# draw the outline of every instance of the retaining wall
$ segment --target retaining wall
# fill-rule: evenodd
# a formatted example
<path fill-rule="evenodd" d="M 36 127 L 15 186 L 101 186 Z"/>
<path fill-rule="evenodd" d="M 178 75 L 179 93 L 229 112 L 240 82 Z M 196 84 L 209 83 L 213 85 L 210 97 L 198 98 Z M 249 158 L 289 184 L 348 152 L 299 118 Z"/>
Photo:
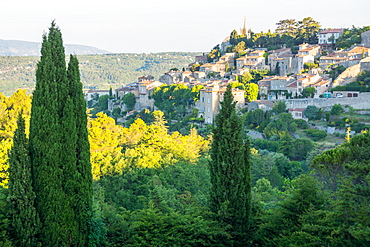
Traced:
<path fill-rule="evenodd" d="M 313 105 L 319 108 L 330 108 L 335 104 L 342 104 L 340 105 L 345 106 L 347 105 L 352 107 L 356 109 L 370 109 L 370 92 L 365 92 L 367 93 L 361 93 L 360 92 L 359 97 L 353 98 L 317 98 L 295 99 L 284 99 L 285 103 L 286 103 L 287 109 L 301 108 L 305 108 L 309 105 Z M 273 102 L 280 101 L 278 100 L 273 100 Z"/>

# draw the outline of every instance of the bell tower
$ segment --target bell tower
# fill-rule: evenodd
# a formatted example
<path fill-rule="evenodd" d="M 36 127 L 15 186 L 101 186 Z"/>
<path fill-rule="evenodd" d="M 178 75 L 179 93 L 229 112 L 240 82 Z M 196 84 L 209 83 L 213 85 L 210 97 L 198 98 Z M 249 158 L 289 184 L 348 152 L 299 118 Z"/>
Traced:
<path fill-rule="evenodd" d="M 243 35 L 249 39 L 251 38 L 251 29 L 247 29 L 247 25 L 246 18 L 244 15 L 244 23 L 243 28 L 240 29 L 240 34 Z"/>
<path fill-rule="evenodd" d="M 242 29 L 240 29 L 240 34 L 246 36 L 247 36 L 246 20 L 246 19 L 245 15 L 244 18 L 244 25 Z"/>

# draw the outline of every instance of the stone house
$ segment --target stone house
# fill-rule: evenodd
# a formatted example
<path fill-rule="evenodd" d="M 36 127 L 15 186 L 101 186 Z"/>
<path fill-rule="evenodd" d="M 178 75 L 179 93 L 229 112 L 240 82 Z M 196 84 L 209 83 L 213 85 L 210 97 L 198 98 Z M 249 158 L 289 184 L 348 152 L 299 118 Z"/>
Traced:
<path fill-rule="evenodd" d="M 293 109 L 289 109 L 289 113 L 292 115 L 293 119 L 304 119 L 304 110 L 306 109 L 300 108 L 295 108 Z"/>
<path fill-rule="evenodd" d="M 334 64 L 343 66 L 347 68 L 360 63 L 363 58 L 366 58 L 370 56 L 370 48 L 365 46 L 355 46 L 348 49 L 346 50 L 336 51 L 326 56 L 324 56 L 320 57 L 320 65 L 319 63 L 320 68 L 325 69 L 329 66 L 334 65 Z"/>
<path fill-rule="evenodd" d="M 239 109 L 244 107 L 245 105 L 245 101 L 244 92 L 246 91 L 237 88 L 233 88 L 232 90 L 232 94 L 234 99 L 234 101 L 236 104 L 236 108 Z M 224 93 L 226 92 L 227 88 L 227 86 L 223 86 L 225 87 L 221 87 L 219 93 L 219 102 L 222 102 L 224 99 Z M 221 108 L 219 104 L 219 109 Z"/>
<path fill-rule="evenodd" d="M 310 55 L 296 55 L 295 60 L 294 66 L 293 70 L 294 74 L 299 74 L 304 68 L 304 64 L 307 63 L 313 63 L 314 61 L 314 56 Z"/>
<path fill-rule="evenodd" d="M 264 50 L 255 50 L 250 52 L 249 51 L 248 55 L 241 57 L 236 59 L 236 69 L 240 69 L 244 68 L 251 69 L 256 69 L 265 68 L 264 63 L 265 65 L 265 59 L 263 56 L 265 52 Z"/>
<path fill-rule="evenodd" d="M 269 100 L 255 100 L 257 101 L 250 102 L 248 105 L 248 111 L 252 111 L 256 109 L 261 109 L 265 112 L 271 110 L 272 110 L 273 106 L 274 106 L 274 102 Z"/>
<path fill-rule="evenodd" d="M 332 95 L 333 97 L 342 98 L 354 98 L 359 97 L 360 93 L 359 91 L 333 91 Z"/>
<path fill-rule="evenodd" d="M 220 109 L 220 103 L 223 99 L 224 92 L 226 91 L 226 86 L 215 82 L 211 84 L 200 90 L 200 99 L 196 103 L 195 108 L 198 109 L 198 116 L 205 119 L 205 124 L 213 124 L 215 117 L 218 113 Z M 236 102 L 236 107 L 243 107 L 245 103 L 244 95 L 244 91 L 239 89 L 232 89 L 232 93 L 234 97 L 234 101 Z"/>
<path fill-rule="evenodd" d="M 292 97 L 299 96 L 302 92 L 304 88 L 309 87 L 314 87 L 316 90 L 316 94 L 315 92 L 316 97 L 328 90 L 330 84 L 330 80 L 324 79 L 318 74 L 301 74 L 296 76 L 296 80 L 290 84 L 286 86 L 288 93 L 292 94 Z"/>
<path fill-rule="evenodd" d="M 207 63 L 205 64 L 200 66 L 199 71 L 203 72 L 208 75 L 208 73 L 212 72 L 216 72 L 218 67 L 219 66 L 214 63 Z"/>
<path fill-rule="evenodd" d="M 146 76 L 142 76 L 138 77 L 138 82 L 147 81 L 154 81 L 154 76 L 150 75 L 144 75 Z"/>
<path fill-rule="evenodd" d="M 242 68 L 234 70 L 233 69 L 233 73 L 232 75 L 234 80 L 235 80 L 237 75 L 238 76 L 245 74 L 244 73 L 251 71 L 247 68 Z"/>
<path fill-rule="evenodd" d="M 263 67 L 265 59 L 263 56 L 249 56 L 249 54 L 246 58 L 246 63 L 245 61 L 244 67 L 250 69 L 260 69 L 258 68 Z"/>
<path fill-rule="evenodd" d="M 315 93 L 314 97 L 317 98 L 319 98 L 320 95 L 322 95 L 329 90 L 329 89 L 332 79 L 327 79 L 321 78 L 320 80 L 315 83 L 311 84 L 310 86 L 315 88 Z"/>
<path fill-rule="evenodd" d="M 268 56 L 268 64 L 270 64 L 270 59 L 279 57 L 280 56 L 284 54 L 292 54 L 291 49 L 292 48 L 282 48 L 280 49 L 269 51 L 270 54 Z"/>
<path fill-rule="evenodd" d="M 268 59 L 269 63 L 269 70 L 271 71 L 278 72 L 278 75 L 283 76 L 287 76 L 288 74 L 292 74 L 295 72 L 293 71 L 294 65 L 293 67 L 294 59 L 294 55 L 292 54 L 285 53 L 278 56 L 274 57 L 270 55 Z"/>
<path fill-rule="evenodd" d="M 190 83 L 193 82 L 198 80 L 194 77 L 192 76 L 191 76 L 186 76 L 184 77 L 182 82 Z"/>
<path fill-rule="evenodd" d="M 353 59 L 359 58 L 361 59 L 365 58 L 370 57 L 370 46 L 366 46 L 362 45 L 360 46 L 356 46 L 352 48 L 348 51 L 348 56 Z"/>
<path fill-rule="evenodd" d="M 321 54 L 321 47 L 318 45 L 311 45 L 306 43 L 304 44 L 299 45 L 298 55 L 309 55 L 315 57 L 319 57 Z"/>
<path fill-rule="evenodd" d="M 270 79 L 270 92 L 267 94 L 269 95 L 268 98 L 271 99 L 284 99 L 285 97 L 285 93 L 288 92 L 287 87 L 294 79 L 291 77 L 286 77 L 276 76 Z"/>
<path fill-rule="evenodd" d="M 250 56 L 254 56 L 263 57 L 264 53 L 265 55 L 265 50 L 257 50 L 259 49 L 252 51 L 247 55 Z"/>
<path fill-rule="evenodd" d="M 303 86 L 305 87 L 310 86 L 322 80 L 322 76 L 319 74 L 315 74 L 305 73 L 303 74 L 297 75 L 297 78 L 303 78 L 307 79 L 303 81 Z"/>
<path fill-rule="evenodd" d="M 226 64 L 229 62 L 225 61 L 217 61 L 216 64 L 216 71 L 214 72 L 219 72 L 222 77 L 224 75 L 226 71 L 225 68 L 226 70 Z"/>
<path fill-rule="evenodd" d="M 184 81 L 185 78 L 189 76 L 192 76 L 192 72 L 190 71 L 185 71 L 181 73 L 181 81 Z"/>
<path fill-rule="evenodd" d="M 91 89 L 87 91 L 85 95 L 85 99 L 88 101 L 89 101 L 97 97 L 99 97 L 105 95 L 109 95 L 110 90 L 101 90 L 95 89 Z"/>
<path fill-rule="evenodd" d="M 259 95 L 261 99 L 268 99 L 269 97 L 270 90 L 271 86 L 271 82 L 270 78 L 272 77 L 268 77 L 258 81 L 259 93 Z"/>
<path fill-rule="evenodd" d="M 288 92 L 287 87 L 294 79 L 293 77 L 272 76 L 268 76 L 270 77 L 266 77 L 258 82 L 259 90 L 259 94 L 261 98 L 266 99 L 280 99 L 285 98 L 285 92 Z"/>
<path fill-rule="evenodd" d="M 218 59 L 220 60 L 218 61 L 224 61 L 229 63 L 229 67 L 232 68 L 234 65 L 235 67 L 235 59 L 236 53 L 226 53 Z"/>
<path fill-rule="evenodd" d="M 182 77 L 182 73 L 183 72 L 179 71 L 170 70 L 162 75 L 159 79 L 159 81 L 168 85 L 175 84 L 181 81 Z"/>
<path fill-rule="evenodd" d="M 225 53 L 227 49 L 227 47 L 232 46 L 230 42 L 230 36 L 227 36 L 221 43 L 221 44 L 220 48 L 221 52 Z"/>
<path fill-rule="evenodd" d="M 154 101 L 151 96 L 155 88 L 159 87 L 164 84 L 163 83 L 158 81 L 139 81 L 138 84 L 139 97 L 136 103 L 135 108 L 136 110 L 140 111 L 144 109 L 153 109 L 154 107 Z"/>
<path fill-rule="evenodd" d="M 295 57 L 291 52 L 291 50 L 286 48 L 275 51 L 268 56 L 268 60 L 269 70 L 276 72 L 281 76 L 286 76 L 292 74 L 299 74 L 304 68 L 304 63 L 313 63 L 315 58 L 320 56 L 321 47 L 318 45 L 300 44 L 298 53 Z"/>
<path fill-rule="evenodd" d="M 351 59 L 348 57 L 342 57 L 338 56 L 334 53 L 327 56 L 324 56 L 320 57 L 319 62 L 319 67 L 324 70 L 326 70 L 328 66 L 335 65 L 335 64 L 345 66 L 348 62 Z"/>
<path fill-rule="evenodd" d="M 297 80 L 293 82 L 286 87 L 289 94 L 292 94 L 292 97 L 299 96 L 303 90 L 302 81 L 298 80 Z"/>
<path fill-rule="evenodd" d="M 246 61 L 246 56 L 242 56 L 242 57 L 236 59 L 236 69 L 242 69 L 247 60 Z"/>
<path fill-rule="evenodd" d="M 273 55 L 278 56 L 284 54 L 291 54 L 292 52 L 291 53 L 291 48 L 289 48 L 283 47 L 283 48 L 275 50 L 270 51 L 271 54 L 268 56 Z"/>
<path fill-rule="evenodd" d="M 199 56 L 195 56 L 195 63 L 202 64 L 208 63 L 207 62 L 207 57 L 206 55 L 203 55 Z"/>
<path fill-rule="evenodd" d="M 205 72 L 197 71 L 196 71 L 192 73 L 193 77 L 198 80 L 204 79 L 206 76 Z"/>
<path fill-rule="evenodd" d="M 124 86 L 120 88 L 115 89 L 115 91 L 117 98 L 122 99 L 124 96 L 125 95 L 129 93 L 133 93 L 138 100 L 139 94 L 139 90 L 137 84 L 133 85 L 133 84 L 125 86 Z"/>
<path fill-rule="evenodd" d="M 343 33 L 344 29 L 342 28 L 336 28 L 334 29 L 327 29 L 318 33 L 318 44 L 322 46 L 329 45 L 330 45 L 333 43 L 335 43 L 339 36 Z M 333 42 L 331 41 L 331 37 L 333 37 Z"/>

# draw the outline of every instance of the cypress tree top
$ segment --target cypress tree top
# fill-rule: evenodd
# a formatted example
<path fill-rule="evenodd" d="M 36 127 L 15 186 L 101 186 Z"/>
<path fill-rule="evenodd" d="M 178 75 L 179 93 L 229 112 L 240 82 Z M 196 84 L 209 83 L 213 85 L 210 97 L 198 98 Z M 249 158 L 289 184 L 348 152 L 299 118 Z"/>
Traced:
<path fill-rule="evenodd" d="M 83 97 L 77 58 L 71 56 L 69 66 L 67 71 L 61 32 L 53 21 L 47 36 L 43 35 L 43 42 L 41 51 L 42 55 L 36 71 L 36 87 L 33 98 L 31 115 L 30 134 L 30 153 L 33 185 L 36 196 L 36 209 L 40 216 L 41 226 L 41 241 L 44 246 L 87 246 L 90 230 L 88 226 L 91 214 L 92 194 L 92 186 L 91 165 L 89 159 L 89 148 L 87 132 L 87 124 L 86 107 Z"/>

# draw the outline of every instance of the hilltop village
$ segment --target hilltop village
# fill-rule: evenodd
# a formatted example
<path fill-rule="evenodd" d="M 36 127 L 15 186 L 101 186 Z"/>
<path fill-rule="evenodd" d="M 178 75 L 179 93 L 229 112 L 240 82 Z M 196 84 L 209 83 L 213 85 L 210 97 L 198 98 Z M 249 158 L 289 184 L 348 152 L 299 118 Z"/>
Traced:
<path fill-rule="evenodd" d="M 101 90 L 91 88 L 84 93 L 79 66 L 88 63 L 79 61 L 75 55 L 70 55 L 67 66 L 60 29 L 53 20 L 48 34 L 43 35 L 42 55 L 37 66 L 36 88 L 31 96 L 25 89 L 19 89 L 9 97 L 0 93 L 0 219 L 0 246 L 205 246 L 370 246 L 370 192 L 370 151 L 370 26 L 348 29 L 322 29 L 318 22 L 309 17 L 299 21 L 291 19 L 279 21 L 275 32 L 254 33 L 245 26 L 239 32 L 235 30 L 206 54 L 194 54 L 181 63 L 157 63 L 173 67 L 157 78 L 147 71 L 134 82 L 117 87 Z M 119 62 L 118 56 L 106 55 L 106 60 Z M 125 74 L 123 67 L 111 70 Z M 95 68 L 101 66 L 89 59 Z"/>
<path fill-rule="evenodd" d="M 138 81 L 118 88 L 107 90 L 90 89 L 86 94 L 86 100 L 90 102 L 90 107 L 98 102 L 99 96 L 108 95 L 107 111 L 125 113 L 127 118 L 134 111 L 138 112 L 145 109 L 154 110 L 158 108 L 153 95 L 165 86 L 169 86 L 185 88 L 198 93 L 189 104 L 197 110 L 197 118 L 202 119 L 205 124 L 213 124 L 215 116 L 219 111 L 227 85 L 232 84 L 234 100 L 238 109 L 247 108 L 251 110 L 256 109 L 271 110 L 277 100 L 286 101 L 287 108 L 293 115 L 297 112 L 303 112 L 308 105 L 316 105 L 320 107 L 330 107 L 341 102 L 359 109 L 367 108 L 362 99 L 368 94 L 357 89 L 348 90 L 342 87 L 356 80 L 357 76 L 363 71 L 370 70 L 370 31 L 362 32 L 361 37 L 361 44 L 355 44 L 345 49 L 334 49 L 336 41 L 343 33 L 344 29 L 336 28 L 323 30 L 317 33 L 317 44 L 302 43 L 294 50 L 284 44 L 278 49 L 270 50 L 260 47 L 246 48 L 243 41 L 233 46 L 233 33 L 227 37 L 208 54 L 195 57 L 195 61 L 186 68 L 174 68 L 165 73 L 157 80 L 151 75 L 139 77 Z M 128 94 L 134 95 L 133 107 L 129 107 L 121 100 Z M 251 35 L 245 26 L 239 32 L 247 38 Z M 301 113 L 296 116 L 304 118 Z M 171 94 L 169 98 L 176 98 Z"/>

